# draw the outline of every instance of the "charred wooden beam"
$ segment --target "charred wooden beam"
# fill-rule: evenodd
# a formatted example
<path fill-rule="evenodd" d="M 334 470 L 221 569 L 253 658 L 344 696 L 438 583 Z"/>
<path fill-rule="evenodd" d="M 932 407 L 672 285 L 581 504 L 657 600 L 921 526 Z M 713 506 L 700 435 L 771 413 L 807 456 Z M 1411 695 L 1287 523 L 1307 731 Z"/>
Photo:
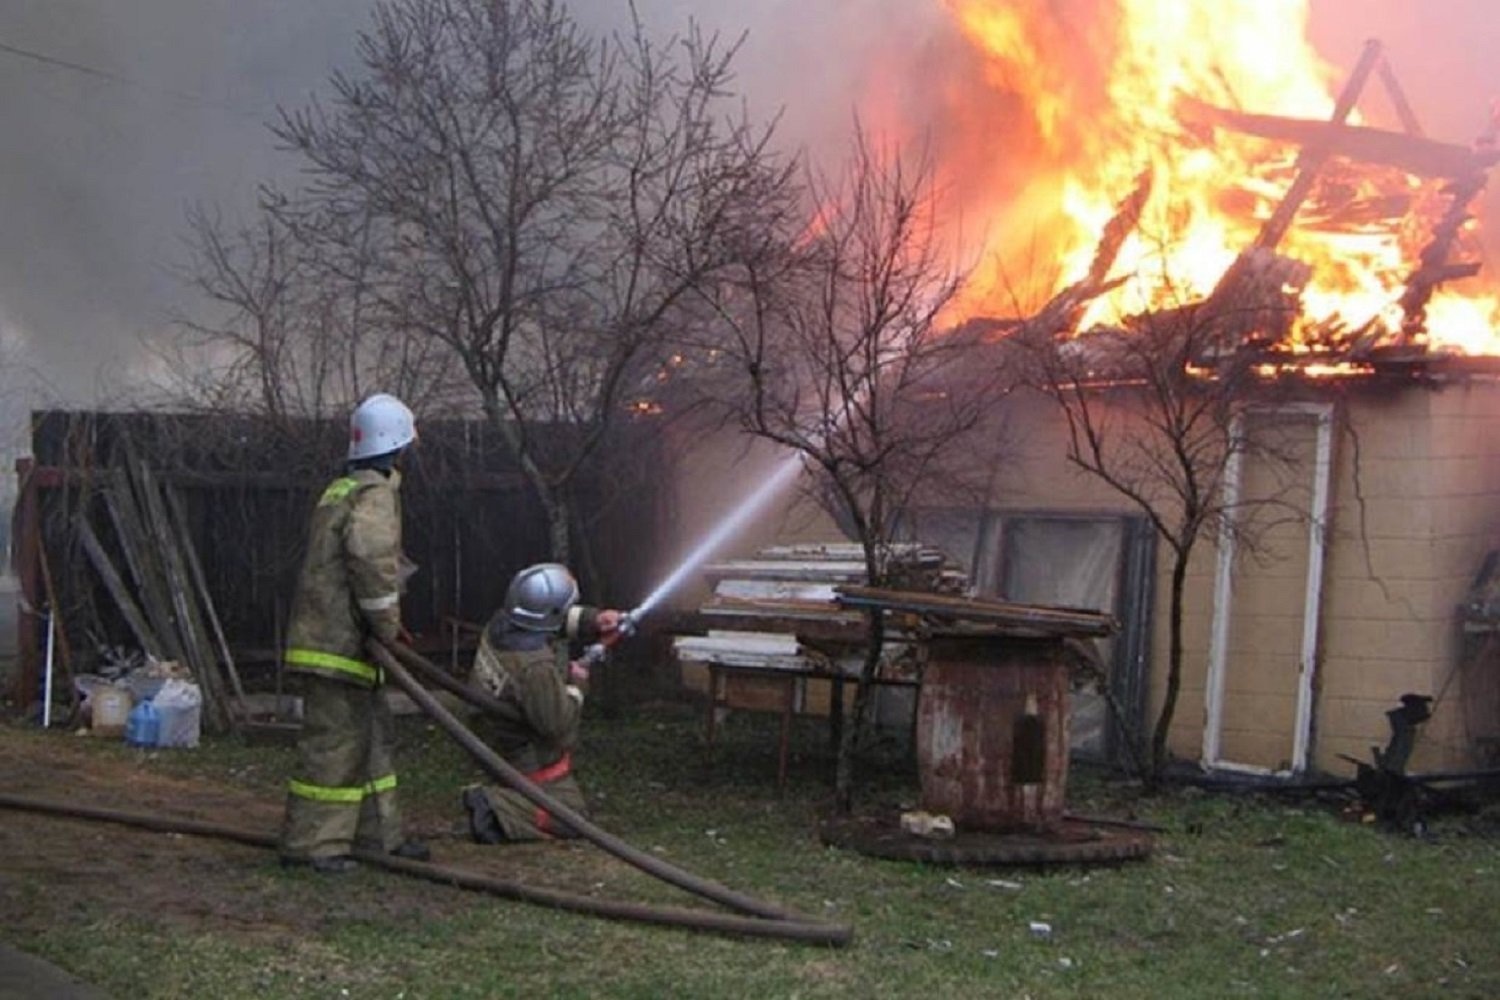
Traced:
<path fill-rule="evenodd" d="M 1387 58 L 1381 58 L 1378 68 L 1378 75 L 1390 101 L 1402 123 L 1403 128 L 1408 135 L 1422 137 L 1425 133 L 1416 114 L 1396 76 Z"/>
<path fill-rule="evenodd" d="M 1450 186 L 1448 190 L 1452 200 L 1448 210 L 1435 228 L 1432 238 L 1421 253 L 1419 266 L 1408 278 L 1400 303 L 1403 313 L 1401 336 L 1408 339 L 1425 332 L 1428 306 L 1435 291 L 1444 282 L 1477 274 L 1481 266 L 1476 263 L 1449 263 L 1449 257 L 1463 227 L 1469 220 L 1468 207 L 1486 186 L 1486 176 L 1481 172 L 1475 172 L 1464 180 Z"/>
<path fill-rule="evenodd" d="M 1298 157 L 1298 174 L 1272 216 L 1262 228 L 1255 245 L 1263 249 L 1274 249 L 1285 235 L 1302 204 L 1306 199 L 1328 154 L 1322 144 L 1304 146 Z M 1359 60 L 1339 96 L 1330 119 L 1331 124 L 1340 125 L 1344 123 L 1364 89 L 1370 74 L 1381 57 L 1382 47 L 1379 41 L 1372 39 L 1366 43 Z"/>
<path fill-rule="evenodd" d="M 1191 321 L 1201 333 L 1196 339 L 1207 349 L 1233 353 L 1247 341 L 1278 342 L 1288 337 L 1301 310 L 1301 293 L 1311 278 L 1313 268 L 1305 262 L 1281 255 L 1268 248 L 1256 246 L 1241 254 L 1207 299 L 1196 307 Z"/>
<path fill-rule="evenodd" d="M 1024 325 L 1025 334 L 1050 338 L 1076 331 L 1088 303 L 1122 285 L 1128 278 L 1108 279 L 1128 236 L 1137 228 L 1154 186 L 1154 175 L 1148 169 L 1140 175 L 1132 192 L 1121 202 L 1112 218 L 1106 225 L 1086 276 L 1058 293 Z"/>
<path fill-rule="evenodd" d="M 1393 131 L 1344 123 L 1247 113 L 1217 107 L 1189 98 L 1181 102 L 1184 117 L 1238 132 L 1301 146 L 1306 150 L 1316 150 L 1321 157 L 1337 156 L 1363 163 L 1389 166 L 1420 177 L 1446 179 L 1462 178 L 1500 162 L 1500 155 L 1493 151 L 1477 151 L 1467 146 Z"/>
<path fill-rule="evenodd" d="M 1195 315 L 1210 326 L 1207 341 L 1216 349 L 1232 352 L 1238 349 L 1239 341 L 1248 337 L 1273 341 L 1285 338 L 1300 311 L 1300 292 L 1310 278 L 1309 266 L 1274 253 L 1311 191 L 1314 181 L 1330 154 L 1325 142 L 1319 141 L 1305 144 L 1298 156 L 1296 177 L 1271 217 L 1265 222 L 1254 244 L 1235 259 Z M 1343 126 L 1382 53 L 1379 41 L 1370 40 L 1340 94 L 1329 122 L 1320 127 Z"/>

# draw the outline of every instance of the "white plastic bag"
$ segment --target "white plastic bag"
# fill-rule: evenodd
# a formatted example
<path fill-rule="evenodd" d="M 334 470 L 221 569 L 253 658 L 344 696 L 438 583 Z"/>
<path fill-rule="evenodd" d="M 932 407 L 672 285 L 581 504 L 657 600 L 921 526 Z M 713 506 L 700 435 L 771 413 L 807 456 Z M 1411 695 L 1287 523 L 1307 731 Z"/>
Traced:
<path fill-rule="evenodd" d="M 159 716 L 159 733 L 157 746 L 190 748 L 197 747 L 199 742 L 202 696 L 196 683 L 174 678 L 165 681 L 153 700 Z"/>

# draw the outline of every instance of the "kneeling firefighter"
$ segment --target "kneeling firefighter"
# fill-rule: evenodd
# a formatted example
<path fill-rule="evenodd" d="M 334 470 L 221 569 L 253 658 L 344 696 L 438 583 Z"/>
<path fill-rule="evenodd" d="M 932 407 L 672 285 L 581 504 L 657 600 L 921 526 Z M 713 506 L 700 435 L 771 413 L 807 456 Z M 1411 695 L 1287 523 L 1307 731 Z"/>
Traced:
<path fill-rule="evenodd" d="M 352 413 L 346 471 L 323 491 L 312 515 L 307 548 L 292 609 L 285 660 L 288 669 L 303 674 L 304 714 L 296 771 L 289 783 L 281 850 L 283 864 L 308 864 L 321 874 L 352 870 L 355 850 L 425 861 L 431 854 L 419 841 L 404 839 L 396 799 L 392 719 L 384 698 L 381 671 L 366 658 L 365 643 L 371 636 L 389 641 L 401 634 L 400 597 L 405 570 L 401 539 L 400 458 L 417 437 L 412 411 L 392 395 L 378 394 L 363 401 Z"/>
<path fill-rule="evenodd" d="M 475 658 L 472 682 L 491 696 L 518 708 L 517 721 L 487 719 L 489 741 L 498 754 L 557 799 L 582 813 L 586 805 L 572 771 L 572 751 L 578 739 L 580 717 L 588 680 L 587 664 L 570 658 L 570 642 L 610 641 L 622 624 L 621 612 L 578 604 L 579 588 L 573 575 L 564 565 L 543 562 L 520 571 L 510 582 L 503 607 L 486 626 Z M 465 790 L 462 798 L 474 841 L 488 844 L 575 836 L 574 832 L 515 791 L 503 787 L 474 785 Z"/>

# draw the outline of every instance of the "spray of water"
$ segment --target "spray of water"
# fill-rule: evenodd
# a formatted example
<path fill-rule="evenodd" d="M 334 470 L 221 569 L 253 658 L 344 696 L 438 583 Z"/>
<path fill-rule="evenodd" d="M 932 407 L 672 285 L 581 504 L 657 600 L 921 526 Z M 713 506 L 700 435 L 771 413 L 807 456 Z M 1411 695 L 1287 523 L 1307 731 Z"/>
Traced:
<path fill-rule="evenodd" d="M 768 478 L 742 500 L 683 560 L 630 614 L 632 621 L 637 622 L 694 573 L 723 545 L 738 534 L 754 516 L 795 480 L 802 467 L 802 454 L 798 452 L 788 455 Z"/>

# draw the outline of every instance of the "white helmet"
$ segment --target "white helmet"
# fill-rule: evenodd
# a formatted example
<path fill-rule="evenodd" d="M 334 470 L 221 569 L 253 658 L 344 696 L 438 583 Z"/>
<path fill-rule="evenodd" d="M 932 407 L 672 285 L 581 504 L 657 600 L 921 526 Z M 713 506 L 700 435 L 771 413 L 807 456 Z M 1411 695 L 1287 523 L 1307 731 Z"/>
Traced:
<path fill-rule="evenodd" d="M 555 631 L 563 626 L 569 611 L 578 600 L 579 590 L 576 580 L 566 567 L 557 563 L 544 563 L 531 566 L 517 573 L 509 585 L 505 600 L 506 613 L 510 622 L 518 628 L 535 631 Z"/>
<path fill-rule="evenodd" d="M 348 460 L 352 461 L 387 454 L 411 444 L 417 437 L 412 411 L 393 395 L 379 393 L 369 397 L 358 405 L 351 416 Z"/>

